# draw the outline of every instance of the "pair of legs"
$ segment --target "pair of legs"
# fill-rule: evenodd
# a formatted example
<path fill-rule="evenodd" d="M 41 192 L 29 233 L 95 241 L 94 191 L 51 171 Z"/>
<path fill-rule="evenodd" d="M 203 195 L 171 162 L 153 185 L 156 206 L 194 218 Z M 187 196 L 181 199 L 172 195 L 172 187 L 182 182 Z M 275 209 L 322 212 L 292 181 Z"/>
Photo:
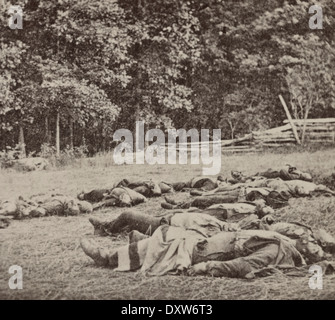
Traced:
<path fill-rule="evenodd" d="M 275 265 L 275 263 L 279 248 L 279 244 L 268 244 L 260 248 L 253 252 L 249 255 L 245 257 L 241 257 L 228 261 L 211 261 L 199 263 L 194 265 L 189 269 L 188 274 L 191 275 L 205 275 L 217 277 L 245 278 L 252 278 L 255 276 L 255 272 L 271 265 Z"/>
<path fill-rule="evenodd" d="M 118 234 L 124 231 L 129 232 L 135 230 L 141 233 L 146 234 L 152 234 L 160 225 L 165 223 L 164 218 L 154 217 L 149 215 L 134 211 L 129 210 L 122 213 L 115 219 L 111 221 L 104 221 L 95 217 L 91 217 L 89 220 L 94 227 L 94 233 L 102 236 L 113 235 Z"/>
<path fill-rule="evenodd" d="M 309 173 L 298 170 L 296 168 L 289 165 L 284 166 L 284 167 L 277 170 L 269 169 L 266 171 L 257 173 L 256 176 L 261 176 L 265 177 L 269 179 L 281 178 L 283 180 L 300 180 L 312 182 L 312 177 Z"/>
<path fill-rule="evenodd" d="M 187 209 L 191 207 L 194 207 L 202 209 L 208 208 L 210 206 L 215 204 L 226 203 L 232 203 L 237 202 L 240 195 L 240 190 L 236 189 L 238 190 L 228 191 L 224 193 L 213 194 L 198 196 L 193 199 L 189 200 L 190 201 L 177 202 L 172 199 L 168 197 L 165 197 L 166 202 L 162 203 L 162 207 L 166 209 Z"/>

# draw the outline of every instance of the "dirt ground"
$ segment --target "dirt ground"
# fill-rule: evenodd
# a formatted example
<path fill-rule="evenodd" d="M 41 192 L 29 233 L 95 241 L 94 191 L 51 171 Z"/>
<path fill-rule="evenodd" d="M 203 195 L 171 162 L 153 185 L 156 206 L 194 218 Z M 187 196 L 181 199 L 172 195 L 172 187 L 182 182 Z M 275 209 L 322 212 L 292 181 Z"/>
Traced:
<path fill-rule="evenodd" d="M 115 218 L 126 209 L 114 208 L 101 210 L 92 214 L 73 217 L 48 217 L 14 222 L 6 229 L 0 229 L 0 299 L 182 299 L 316 299 L 335 299 L 335 275 L 325 276 L 323 280 L 323 290 L 310 290 L 308 284 L 310 273 L 303 277 L 290 277 L 279 274 L 265 278 L 248 280 L 220 278 L 175 276 L 147 277 L 137 272 L 123 273 L 95 266 L 92 260 L 85 255 L 79 245 L 81 237 L 93 238 L 100 243 L 112 247 L 117 247 L 128 242 L 125 234 L 114 238 L 103 238 L 93 235 L 93 228 L 87 219 L 92 215 L 106 218 Z M 194 176 L 201 175 L 201 166 L 185 165 L 154 165 L 133 165 L 115 166 L 87 163 L 72 168 L 26 173 L 0 171 L 0 199 L 16 197 L 20 195 L 26 196 L 51 191 L 72 195 L 95 188 L 109 187 L 117 180 L 128 177 L 141 178 L 151 178 L 158 181 L 184 181 Z M 300 152 L 280 154 L 259 154 L 223 157 L 221 173 L 225 176 L 229 176 L 231 170 L 240 170 L 248 174 L 287 164 L 292 164 L 303 170 L 311 172 L 316 182 L 321 182 L 335 171 L 335 148 L 311 153 Z M 335 198 L 321 196 L 314 198 L 291 199 L 288 206 L 276 211 L 276 216 L 283 221 L 300 221 L 315 227 L 323 227 L 335 236 Z M 23 270 L 23 290 L 9 290 L 8 281 L 10 277 L 8 270 L 11 265 L 20 265 Z M 160 207 L 162 200 L 158 197 L 136 207 L 137 210 L 153 215 L 160 214 L 165 210 Z M 186 193 L 179 197 L 189 197 Z"/>

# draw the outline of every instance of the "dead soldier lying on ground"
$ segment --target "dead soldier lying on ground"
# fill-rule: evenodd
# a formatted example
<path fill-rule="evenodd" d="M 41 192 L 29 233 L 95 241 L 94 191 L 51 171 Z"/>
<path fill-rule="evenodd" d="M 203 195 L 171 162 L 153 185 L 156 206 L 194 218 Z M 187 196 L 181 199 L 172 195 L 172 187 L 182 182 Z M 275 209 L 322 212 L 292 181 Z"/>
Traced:
<path fill-rule="evenodd" d="M 92 203 L 97 203 L 107 199 L 104 199 L 112 193 L 114 189 L 119 188 L 127 188 L 123 190 L 127 190 L 130 189 L 142 195 L 147 198 L 160 196 L 165 193 L 173 192 L 173 187 L 170 185 L 163 182 L 157 183 L 151 180 L 140 180 L 122 179 L 122 180 L 114 184 L 113 187 L 105 189 L 95 189 L 88 192 L 81 192 L 78 196 L 79 199 L 88 201 Z"/>
<path fill-rule="evenodd" d="M 150 235 L 162 224 L 168 224 L 173 226 L 182 227 L 195 230 L 206 237 L 217 233 L 223 230 L 229 230 L 230 228 L 237 229 L 237 226 L 219 220 L 214 217 L 202 212 L 198 213 L 196 212 L 192 213 L 186 212 L 176 214 L 172 214 L 162 217 L 155 217 L 135 211 L 131 210 L 121 213 L 116 219 L 110 220 L 103 220 L 96 217 L 90 217 L 89 220 L 94 227 L 94 234 L 103 236 L 112 235 L 116 235 L 122 232 L 126 231 L 128 232 L 136 230 L 143 234 Z"/>
<path fill-rule="evenodd" d="M 130 179 L 122 179 L 121 181 L 114 184 L 114 188 L 119 187 L 126 187 L 135 191 L 139 193 L 148 198 L 161 196 L 163 194 L 173 192 L 173 187 L 170 185 L 164 182 L 157 183 L 151 180 L 143 180 L 139 181 Z"/>
<path fill-rule="evenodd" d="M 79 200 L 84 200 L 93 203 L 93 210 L 97 210 L 104 207 L 115 207 L 113 206 L 122 207 L 130 207 L 147 201 L 146 197 L 134 190 L 130 189 L 126 187 L 116 187 L 111 189 L 96 189 L 91 191 L 87 193 L 83 192 L 77 196 Z"/>
<path fill-rule="evenodd" d="M 312 177 L 310 173 L 300 171 L 296 168 L 288 164 L 278 169 L 269 169 L 263 172 L 259 172 L 254 175 L 247 177 L 242 172 L 236 171 L 231 172 L 232 177 L 225 181 L 231 184 L 251 182 L 259 177 L 264 177 L 270 179 L 280 178 L 285 181 L 290 180 L 301 180 L 305 181 L 312 182 Z"/>
<path fill-rule="evenodd" d="M 195 230 L 171 226 L 165 224 L 158 227 L 151 237 L 139 239 L 133 238 L 129 245 L 122 246 L 118 249 L 100 248 L 95 242 L 85 239 L 80 240 L 83 251 L 99 265 L 122 271 L 133 271 L 140 270 L 148 275 L 164 275 L 168 273 L 186 273 L 190 275 L 202 274 L 221 277 L 248 278 L 253 278 L 263 269 L 270 266 L 274 267 L 283 266 L 292 268 L 307 265 L 300 252 L 306 247 L 299 239 L 292 240 L 276 232 L 260 230 L 243 230 L 231 232 L 222 231 L 208 238 Z M 308 257 L 315 262 L 324 259 L 318 254 Z"/>
<path fill-rule="evenodd" d="M 213 225 L 223 227 L 217 220 L 223 221 L 231 223 L 238 222 L 244 218 L 252 214 L 257 214 L 257 217 L 261 218 L 266 215 L 274 213 L 273 209 L 264 205 L 264 201 L 260 200 L 255 203 L 246 203 L 224 204 L 215 205 L 203 210 L 196 208 L 191 208 L 187 210 L 176 210 L 162 216 L 152 216 L 136 211 L 126 211 L 121 214 L 115 219 L 103 220 L 96 217 L 89 218 L 89 220 L 95 229 L 95 234 L 106 235 L 115 235 L 125 230 L 129 231 L 136 230 L 146 234 L 150 230 L 152 234 L 160 225 L 162 220 L 167 222 L 172 225 L 176 226 L 180 226 L 180 222 L 185 216 L 185 220 L 196 222 L 203 225 L 208 224 L 210 220 Z M 188 215 L 187 213 L 192 213 L 192 215 Z"/>
<path fill-rule="evenodd" d="M 28 199 L 21 197 L 15 200 L 0 202 L 0 215 L 5 216 L 11 216 L 15 219 L 20 219 L 55 215 L 62 216 L 77 215 L 81 213 L 91 213 L 93 209 L 91 204 L 85 201 L 79 201 L 76 199 L 68 196 L 60 195 L 46 195 L 37 195 L 33 196 Z"/>
<path fill-rule="evenodd" d="M 161 203 L 162 208 L 170 210 L 177 209 L 187 209 L 193 207 L 201 209 L 205 209 L 211 206 L 218 204 L 231 204 L 245 202 L 253 202 L 259 200 L 263 200 L 267 206 L 275 209 L 288 205 L 289 195 L 281 192 L 274 191 L 269 188 L 250 188 L 240 187 L 233 190 L 223 191 L 215 193 L 207 193 L 200 196 L 197 196 L 192 199 L 188 199 L 183 201 L 175 201 L 173 197 L 169 196 L 164 197 L 165 202 Z M 195 193 L 193 192 L 190 194 L 195 195 Z"/>

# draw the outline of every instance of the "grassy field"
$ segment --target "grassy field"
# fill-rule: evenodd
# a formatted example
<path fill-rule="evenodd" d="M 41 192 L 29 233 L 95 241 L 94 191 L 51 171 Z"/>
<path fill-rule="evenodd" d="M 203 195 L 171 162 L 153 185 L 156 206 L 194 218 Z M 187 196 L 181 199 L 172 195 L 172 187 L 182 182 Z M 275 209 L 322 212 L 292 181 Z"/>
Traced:
<path fill-rule="evenodd" d="M 74 217 L 50 217 L 20 221 L 13 221 L 9 228 L 0 230 L 0 299 L 191 299 L 335 299 L 335 276 L 325 276 L 322 290 L 310 290 L 308 285 L 309 273 L 304 277 L 290 277 L 278 275 L 260 279 L 248 280 L 202 277 L 169 276 L 157 277 L 147 277 L 137 272 L 123 273 L 95 266 L 92 260 L 85 255 L 81 249 L 79 243 L 82 237 L 93 238 L 100 243 L 113 247 L 117 247 L 127 242 L 126 234 L 113 238 L 101 238 L 93 235 L 93 228 L 88 221 L 89 215 Z M 0 171 L 0 198 L 12 198 L 20 195 L 27 196 L 43 192 L 54 191 L 75 196 L 80 191 L 95 188 L 109 187 L 119 179 L 129 177 L 169 181 L 184 181 L 203 172 L 201 166 L 143 165 L 111 166 L 108 160 L 101 160 L 97 162 L 92 160 L 69 169 L 26 173 Z M 335 148 L 310 153 L 302 152 L 257 154 L 236 156 L 224 156 L 222 160 L 222 175 L 229 176 L 231 170 L 241 170 L 248 174 L 286 164 L 291 164 L 312 173 L 316 182 L 321 182 L 335 170 Z M 288 206 L 276 212 L 276 216 L 284 221 L 298 221 L 324 228 L 335 236 L 335 198 L 322 196 L 317 198 L 291 199 Z M 8 270 L 11 265 L 20 265 L 23 269 L 23 290 L 9 290 L 8 283 L 10 276 Z M 147 203 L 140 205 L 135 209 L 155 216 L 164 211 L 160 207 L 161 199 L 150 199 Z M 97 211 L 94 215 L 105 218 L 118 216 L 124 209 L 116 208 Z M 188 197 L 184 194 L 179 196 Z"/>

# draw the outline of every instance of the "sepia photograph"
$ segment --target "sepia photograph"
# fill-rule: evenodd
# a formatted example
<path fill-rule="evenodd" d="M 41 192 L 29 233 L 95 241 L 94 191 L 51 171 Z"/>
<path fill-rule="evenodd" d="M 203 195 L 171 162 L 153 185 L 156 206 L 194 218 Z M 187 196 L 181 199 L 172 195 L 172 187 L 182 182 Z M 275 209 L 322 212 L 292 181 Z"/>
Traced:
<path fill-rule="evenodd" d="M 113 313 L 126 318 L 132 315 L 154 318 L 177 315 L 210 316 L 223 314 L 218 301 L 247 300 L 335 300 L 335 0 L 0 0 L 0 300 L 115 300 Z"/>

